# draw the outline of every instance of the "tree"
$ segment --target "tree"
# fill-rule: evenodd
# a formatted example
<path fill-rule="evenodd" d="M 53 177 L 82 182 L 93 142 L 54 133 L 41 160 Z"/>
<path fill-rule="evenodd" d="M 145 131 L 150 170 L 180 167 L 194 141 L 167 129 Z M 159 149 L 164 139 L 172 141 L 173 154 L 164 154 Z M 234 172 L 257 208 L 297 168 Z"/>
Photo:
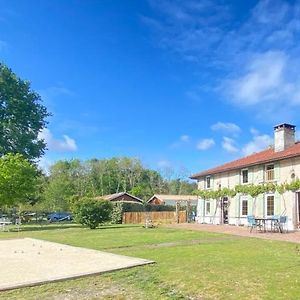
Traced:
<path fill-rule="evenodd" d="M 53 211 L 59 210 L 62 211 L 68 211 L 70 207 L 70 201 L 74 195 L 80 198 L 87 196 L 88 192 L 87 191 L 88 188 L 87 177 L 85 174 L 85 169 L 79 160 L 71 160 L 69 161 L 57 161 L 50 169 L 50 175 L 48 178 L 47 183 L 45 187 L 44 199 L 44 206 L 46 210 Z"/>
<path fill-rule="evenodd" d="M 3 64 L 0 63 L 0 156 L 10 153 L 21 153 L 23 157 L 32 160 L 38 158 L 43 155 L 46 145 L 44 141 L 38 139 L 38 134 L 46 125 L 46 118 L 50 115 L 47 111 L 46 107 L 41 104 L 41 97 L 30 88 L 30 83 L 19 78 L 7 67 Z"/>
<path fill-rule="evenodd" d="M 28 203 L 32 204 L 36 202 L 39 189 L 39 174 L 35 166 L 32 164 L 20 154 L 8 154 L 0 157 L 0 205 L 16 205 L 22 203 Z"/>
<path fill-rule="evenodd" d="M 100 225 L 111 220 L 111 216 L 113 209 L 113 204 L 106 200 L 98 200 L 90 198 L 82 198 L 74 203 L 73 212 L 75 216 L 76 221 L 83 225 L 89 226 L 90 229 L 95 229 Z"/>

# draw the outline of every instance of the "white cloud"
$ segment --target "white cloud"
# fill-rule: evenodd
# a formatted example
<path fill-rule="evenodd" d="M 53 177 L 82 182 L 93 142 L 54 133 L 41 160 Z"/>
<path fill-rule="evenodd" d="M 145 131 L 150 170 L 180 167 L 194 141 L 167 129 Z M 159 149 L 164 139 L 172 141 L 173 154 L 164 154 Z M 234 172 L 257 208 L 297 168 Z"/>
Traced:
<path fill-rule="evenodd" d="M 180 148 L 182 146 L 190 142 L 190 140 L 191 140 L 189 135 L 185 134 L 184 134 L 180 136 L 178 140 L 169 146 L 172 149 Z"/>
<path fill-rule="evenodd" d="M 246 67 L 245 74 L 238 78 L 228 82 L 229 94 L 234 102 L 240 105 L 256 105 L 262 102 L 274 102 L 274 100 L 280 100 L 283 96 L 292 92 L 291 88 L 292 88 L 291 84 L 285 81 L 284 74 L 288 61 L 287 56 L 281 51 L 276 52 L 267 52 L 261 55 L 254 57 Z"/>
<path fill-rule="evenodd" d="M 249 155 L 263 150 L 267 148 L 272 145 L 273 145 L 273 140 L 269 135 L 263 134 L 265 135 L 257 135 L 253 137 L 253 139 L 242 148 L 242 151 L 244 155 Z"/>
<path fill-rule="evenodd" d="M 253 135 L 258 135 L 259 133 L 259 132 L 256 128 L 252 127 L 250 129 L 250 133 Z"/>
<path fill-rule="evenodd" d="M 223 137 L 222 146 L 223 149 L 229 153 L 234 154 L 232 153 L 236 153 L 240 150 L 235 146 L 235 140 L 227 137 Z"/>
<path fill-rule="evenodd" d="M 220 131 L 231 134 L 238 134 L 241 130 L 239 126 L 233 123 L 231 123 L 217 122 L 211 126 L 211 129 L 215 131 Z"/>
<path fill-rule="evenodd" d="M 49 87 L 44 89 L 40 89 L 38 92 L 41 97 L 43 101 L 51 112 L 53 113 L 58 105 L 58 100 L 63 101 L 69 100 L 70 97 L 74 97 L 76 95 L 74 92 L 67 88 L 62 86 L 51 86 Z M 63 100 L 62 99 L 63 96 Z"/>
<path fill-rule="evenodd" d="M 74 92 L 65 87 L 61 86 L 50 86 L 50 87 L 40 90 L 39 91 L 39 92 L 43 97 L 48 99 L 49 98 L 55 97 L 61 95 L 74 96 L 75 94 Z"/>
<path fill-rule="evenodd" d="M 228 7 L 224 5 L 218 5 L 217 1 L 205 0 L 201 1 L 189 0 L 184 1 L 156 0 L 150 0 L 149 2 L 152 8 L 158 12 L 161 18 L 146 16 L 142 16 L 142 22 L 155 32 L 160 42 L 155 44 L 161 47 L 168 48 L 177 53 L 186 60 L 192 62 L 196 62 L 205 57 L 198 55 L 203 49 L 208 54 L 210 48 L 214 47 L 216 48 L 222 36 L 222 31 L 218 24 L 223 25 L 223 20 L 228 18 Z"/>
<path fill-rule="evenodd" d="M 171 168 L 172 166 L 172 164 L 169 160 L 163 159 L 159 161 L 158 160 L 157 166 L 160 168 Z"/>
<path fill-rule="evenodd" d="M 222 94 L 219 98 L 224 99 L 224 94 L 229 103 L 240 108 L 250 109 L 258 115 L 269 118 L 274 122 L 280 121 L 277 112 L 281 109 L 281 117 L 289 117 L 296 114 L 295 106 L 300 106 L 300 58 L 300 1 L 260 0 L 240 19 L 232 5 L 227 5 L 218 0 L 214 1 L 209 0 L 203 1 L 185 0 L 187 1 L 150 0 L 151 7 L 157 12 L 152 17 L 148 15 L 148 22 L 143 22 L 155 33 L 157 45 L 196 65 L 201 65 L 201 79 L 212 79 L 204 81 L 216 92 Z M 199 99 L 203 97 L 201 91 L 194 90 L 186 93 L 191 99 Z M 213 70 L 214 79 L 210 78 Z"/>
<path fill-rule="evenodd" d="M 180 141 L 185 142 L 189 142 L 190 141 L 190 137 L 187 135 L 183 135 L 180 137 Z"/>
<path fill-rule="evenodd" d="M 50 173 L 49 172 L 50 167 L 53 163 L 53 161 L 52 161 L 46 157 L 44 156 L 40 158 L 38 162 L 38 167 L 46 174 Z"/>
<path fill-rule="evenodd" d="M 208 139 L 203 139 L 198 142 L 196 148 L 199 150 L 206 150 L 214 146 L 215 145 L 215 141 L 212 139 L 210 138 L 206 138 Z"/>
<path fill-rule="evenodd" d="M 39 139 L 41 139 L 45 140 L 48 149 L 54 151 L 70 152 L 75 151 L 77 150 L 77 146 L 75 140 L 71 138 L 67 135 L 63 135 L 63 139 L 57 139 L 53 137 L 53 135 L 49 129 L 45 128 L 41 131 L 39 135 Z"/>

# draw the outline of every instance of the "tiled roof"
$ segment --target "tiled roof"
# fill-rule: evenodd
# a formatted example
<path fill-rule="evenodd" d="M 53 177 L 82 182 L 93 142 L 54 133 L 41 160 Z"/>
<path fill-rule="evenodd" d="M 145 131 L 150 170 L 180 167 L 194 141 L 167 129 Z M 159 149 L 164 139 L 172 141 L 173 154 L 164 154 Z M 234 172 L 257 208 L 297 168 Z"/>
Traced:
<path fill-rule="evenodd" d="M 120 192 L 118 193 L 107 195 L 95 197 L 97 199 L 102 199 L 110 201 L 112 201 L 118 198 L 119 197 L 126 196 L 126 195 L 134 200 L 131 202 L 137 202 L 142 203 L 143 201 L 141 199 L 126 192 Z M 123 201 L 126 202 L 130 202 L 128 201 Z"/>
<path fill-rule="evenodd" d="M 216 167 L 211 169 L 200 172 L 195 174 L 190 177 L 192 179 L 196 179 L 200 177 L 229 171 L 246 167 L 272 162 L 278 161 L 283 159 L 295 157 L 300 155 L 300 142 L 298 142 L 285 150 L 279 152 L 275 152 L 273 148 L 270 148 L 262 151 L 236 160 Z"/>

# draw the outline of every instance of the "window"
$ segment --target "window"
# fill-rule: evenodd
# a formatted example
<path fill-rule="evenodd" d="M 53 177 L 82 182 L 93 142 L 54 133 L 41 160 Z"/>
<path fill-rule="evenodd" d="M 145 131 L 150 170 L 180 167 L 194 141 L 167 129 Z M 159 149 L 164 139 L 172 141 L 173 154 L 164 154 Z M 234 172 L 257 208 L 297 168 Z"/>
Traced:
<path fill-rule="evenodd" d="M 211 204 L 208 200 L 206 203 L 205 201 L 205 215 L 210 215 L 211 213 Z"/>
<path fill-rule="evenodd" d="M 267 165 L 266 168 L 266 175 L 265 177 L 266 181 L 273 181 L 274 179 L 274 166 L 273 164 L 271 165 Z"/>
<path fill-rule="evenodd" d="M 248 214 L 248 201 L 247 197 L 242 197 L 241 200 L 241 215 L 243 216 L 247 216 Z"/>
<path fill-rule="evenodd" d="M 211 187 L 211 178 L 212 177 L 208 176 L 206 178 L 206 189 L 212 188 Z"/>
<path fill-rule="evenodd" d="M 267 198 L 267 216 L 273 216 L 274 214 L 274 196 L 272 195 L 268 195 Z"/>
<path fill-rule="evenodd" d="M 242 181 L 243 185 L 244 184 L 248 183 L 248 169 L 245 169 L 241 171 Z"/>

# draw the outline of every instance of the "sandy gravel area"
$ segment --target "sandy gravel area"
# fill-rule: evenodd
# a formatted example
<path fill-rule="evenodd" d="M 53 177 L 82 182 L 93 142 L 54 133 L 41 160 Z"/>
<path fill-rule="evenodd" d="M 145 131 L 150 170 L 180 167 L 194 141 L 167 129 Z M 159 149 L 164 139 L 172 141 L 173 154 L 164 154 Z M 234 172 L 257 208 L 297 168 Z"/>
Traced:
<path fill-rule="evenodd" d="M 22 239 L 0 240 L 0 263 L 1 267 L 0 276 L 0 290 L 5 290 L 25 286 L 29 286 L 49 282 L 95 274 L 99 274 L 110 271 L 152 263 L 154 262 L 148 260 L 114 254 L 56 243 L 28 238 Z"/>

